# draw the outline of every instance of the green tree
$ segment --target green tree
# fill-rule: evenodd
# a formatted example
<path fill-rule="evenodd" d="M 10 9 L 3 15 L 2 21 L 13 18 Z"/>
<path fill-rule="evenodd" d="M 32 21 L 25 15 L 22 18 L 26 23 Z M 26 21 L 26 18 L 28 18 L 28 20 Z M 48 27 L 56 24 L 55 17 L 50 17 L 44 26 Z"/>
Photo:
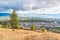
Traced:
<path fill-rule="evenodd" d="M 32 24 L 31 30 L 35 31 L 36 30 L 35 25 L 36 24 Z"/>
<path fill-rule="evenodd" d="M 14 10 L 10 16 L 10 24 L 12 29 L 19 29 L 18 17 L 15 10 Z"/>

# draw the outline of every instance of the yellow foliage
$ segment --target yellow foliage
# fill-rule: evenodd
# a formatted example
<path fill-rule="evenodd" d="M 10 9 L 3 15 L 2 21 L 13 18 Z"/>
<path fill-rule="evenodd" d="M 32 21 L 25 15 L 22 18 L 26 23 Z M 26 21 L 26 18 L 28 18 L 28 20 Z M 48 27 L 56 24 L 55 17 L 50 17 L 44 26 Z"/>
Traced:
<path fill-rule="evenodd" d="M 0 24 L 0 28 L 3 28 L 3 25 Z"/>
<path fill-rule="evenodd" d="M 35 25 L 36 24 L 32 24 L 31 30 L 35 31 L 36 30 Z"/>

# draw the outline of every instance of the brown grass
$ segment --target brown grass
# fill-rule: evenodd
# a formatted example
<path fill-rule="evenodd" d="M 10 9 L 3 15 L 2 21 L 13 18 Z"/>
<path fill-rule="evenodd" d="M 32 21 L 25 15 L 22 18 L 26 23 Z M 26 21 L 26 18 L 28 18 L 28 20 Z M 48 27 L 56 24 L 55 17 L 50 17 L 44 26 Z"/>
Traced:
<path fill-rule="evenodd" d="M 49 32 L 40 33 L 32 31 L 26 30 L 18 30 L 12 31 L 12 29 L 0 29 L 0 40 L 60 40 L 60 34 Z"/>

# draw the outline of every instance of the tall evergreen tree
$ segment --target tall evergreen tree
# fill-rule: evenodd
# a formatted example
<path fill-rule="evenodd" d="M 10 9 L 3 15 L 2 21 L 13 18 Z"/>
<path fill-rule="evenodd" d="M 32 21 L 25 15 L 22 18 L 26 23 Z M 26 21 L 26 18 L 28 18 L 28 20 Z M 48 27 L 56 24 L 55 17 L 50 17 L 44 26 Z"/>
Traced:
<path fill-rule="evenodd" d="M 10 24 L 12 29 L 19 29 L 18 17 L 15 10 L 14 10 L 10 16 Z"/>

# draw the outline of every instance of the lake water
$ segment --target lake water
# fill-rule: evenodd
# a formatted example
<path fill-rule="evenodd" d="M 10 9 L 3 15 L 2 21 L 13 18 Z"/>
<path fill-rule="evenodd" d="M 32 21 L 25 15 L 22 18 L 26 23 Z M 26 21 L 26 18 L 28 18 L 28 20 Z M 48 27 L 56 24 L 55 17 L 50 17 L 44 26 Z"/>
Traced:
<path fill-rule="evenodd" d="M 7 13 L 0 13 L 0 16 L 9 16 L 11 14 Z"/>

